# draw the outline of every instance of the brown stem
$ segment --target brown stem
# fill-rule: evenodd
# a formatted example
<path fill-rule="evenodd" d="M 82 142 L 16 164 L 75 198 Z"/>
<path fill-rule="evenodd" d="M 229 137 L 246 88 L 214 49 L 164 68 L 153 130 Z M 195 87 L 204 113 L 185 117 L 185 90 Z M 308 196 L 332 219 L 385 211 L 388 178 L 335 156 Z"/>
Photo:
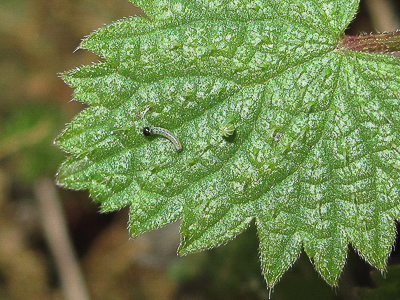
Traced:
<path fill-rule="evenodd" d="M 365 34 L 357 36 L 343 36 L 342 42 L 340 46 L 340 49 L 352 51 L 366 52 L 371 53 L 387 53 L 400 51 L 400 30 L 395 32 L 390 32 L 370 34 Z"/>

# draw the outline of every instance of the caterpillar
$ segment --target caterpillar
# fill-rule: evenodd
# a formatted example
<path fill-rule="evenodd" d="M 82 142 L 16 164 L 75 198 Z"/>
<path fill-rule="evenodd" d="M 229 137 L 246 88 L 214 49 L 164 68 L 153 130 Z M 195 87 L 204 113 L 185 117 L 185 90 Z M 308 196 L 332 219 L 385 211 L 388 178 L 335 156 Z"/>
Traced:
<path fill-rule="evenodd" d="M 171 132 L 168 130 L 160 127 L 156 127 L 150 126 L 152 127 L 145 127 L 143 130 L 143 134 L 146 136 L 150 136 L 156 134 L 163 136 L 170 140 L 171 142 L 175 147 L 177 152 L 181 152 L 182 150 L 182 145 L 178 138 Z"/>

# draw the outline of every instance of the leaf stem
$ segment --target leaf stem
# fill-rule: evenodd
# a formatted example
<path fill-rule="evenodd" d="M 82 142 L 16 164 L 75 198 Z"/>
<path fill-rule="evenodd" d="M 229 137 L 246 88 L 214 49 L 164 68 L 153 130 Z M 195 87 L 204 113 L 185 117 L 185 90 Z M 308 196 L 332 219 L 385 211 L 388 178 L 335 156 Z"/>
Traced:
<path fill-rule="evenodd" d="M 341 44 L 339 48 L 343 50 L 355 51 L 373 53 L 388 53 L 400 51 L 400 30 L 393 32 L 387 32 L 371 34 L 364 34 L 356 36 L 349 36 L 345 35 L 343 36 Z"/>

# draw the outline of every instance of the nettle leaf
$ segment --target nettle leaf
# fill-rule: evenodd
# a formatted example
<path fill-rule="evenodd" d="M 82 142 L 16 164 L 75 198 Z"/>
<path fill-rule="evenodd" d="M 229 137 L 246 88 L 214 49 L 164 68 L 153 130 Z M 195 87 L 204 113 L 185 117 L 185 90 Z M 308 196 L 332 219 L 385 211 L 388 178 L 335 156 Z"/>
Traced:
<path fill-rule="evenodd" d="M 400 63 L 396 57 L 344 50 L 340 45 L 344 31 L 354 16 L 358 6 L 357 0 L 264 0 L 193 0 L 147 1 L 135 1 L 151 19 L 136 17 L 121 20 L 95 32 L 82 42 L 81 47 L 98 53 L 104 60 L 96 64 L 75 69 L 64 74 L 65 81 L 75 88 L 75 98 L 90 105 L 70 123 L 55 143 L 70 155 L 58 172 L 59 185 L 74 189 L 89 189 L 93 198 L 101 203 L 102 211 L 112 211 L 130 205 L 130 233 L 135 236 L 160 227 L 181 218 L 181 254 L 209 249 L 228 242 L 244 230 L 255 219 L 260 242 L 261 265 L 269 288 L 273 287 L 304 249 L 323 278 L 330 284 L 336 285 L 345 262 L 349 243 L 374 267 L 384 269 L 395 238 L 395 220 L 400 217 L 399 191 L 400 149 L 399 113 Z M 180 139 L 184 150 L 178 152 L 167 138 L 157 135 L 145 137 L 142 129 L 147 126 L 158 126 L 169 130 Z"/>

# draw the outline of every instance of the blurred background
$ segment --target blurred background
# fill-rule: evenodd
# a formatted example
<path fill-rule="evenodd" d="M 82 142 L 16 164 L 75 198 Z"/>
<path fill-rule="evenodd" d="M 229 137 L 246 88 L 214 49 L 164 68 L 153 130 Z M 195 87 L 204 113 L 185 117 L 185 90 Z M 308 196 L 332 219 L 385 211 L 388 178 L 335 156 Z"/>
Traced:
<path fill-rule="evenodd" d="M 58 77 L 61 72 L 100 60 L 97 56 L 87 51 L 75 51 L 82 38 L 107 23 L 137 14 L 138 10 L 127 0 L 1 0 L 0 5 L 0 299 L 258 299 L 268 299 L 270 291 L 266 288 L 259 266 L 256 234 L 254 226 L 226 246 L 181 258 L 176 255 L 179 239 L 179 222 L 130 240 L 127 229 L 128 213 L 127 209 L 107 214 L 100 214 L 98 205 L 90 199 L 87 192 L 63 190 L 54 185 L 54 175 L 66 155 L 51 144 L 64 127 L 85 105 L 72 101 L 72 90 Z M 400 299 L 399 250 L 393 252 L 389 260 L 389 270 L 384 281 L 381 274 L 359 258 L 350 247 L 349 258 L 338 288 L 331 288 L 320 278 L 304 254 L 271 293 L 271 299 Z M 393 31 L 400 28 L 399 22 L 400 10 L 396 0 L 370 0 L 361 2 L 360 12 L 348 29 L 348 35 L 362 32 Z"/>

